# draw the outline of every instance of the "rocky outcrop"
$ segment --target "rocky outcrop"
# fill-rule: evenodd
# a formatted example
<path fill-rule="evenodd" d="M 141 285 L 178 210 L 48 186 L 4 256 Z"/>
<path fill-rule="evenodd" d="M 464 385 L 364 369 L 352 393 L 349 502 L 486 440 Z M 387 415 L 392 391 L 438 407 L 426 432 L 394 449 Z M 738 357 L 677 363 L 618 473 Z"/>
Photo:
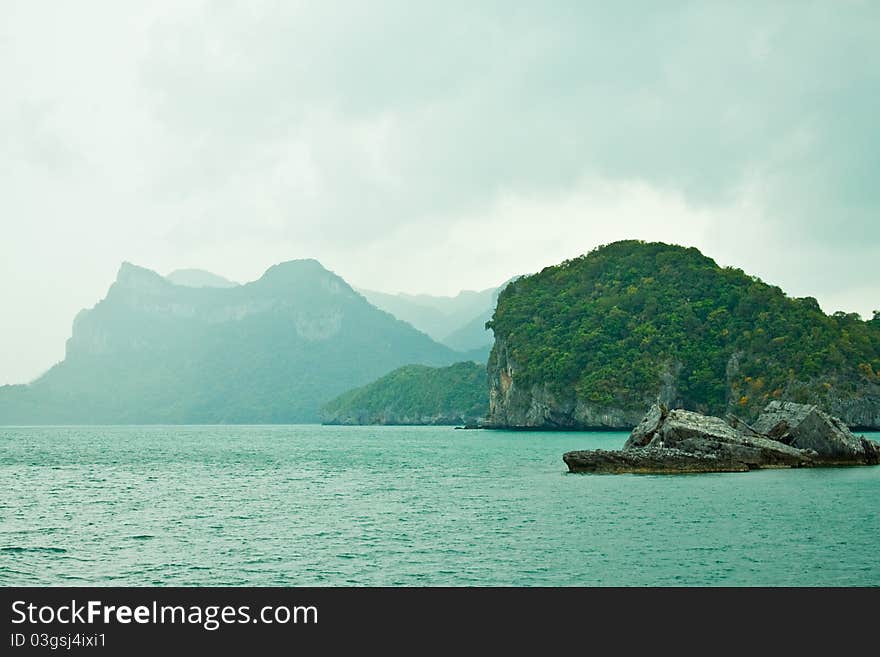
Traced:
<path fill-rule="evenodd" d="M 807 386 L 794 384 L 783 394 L 783 398 L 794 399 L 806 404 L 816 405 L 825 409 L 829 414 L 842 420 L 846 425 L 854 430 L 875 431 L 880 430 L 880 385 L 876 382 L 860 381 L 859 394 L 838 394 L 832 391 L 825 395 L 817 394 L 815 385 L 811 388 Z"/>
<path fill-rule="evenodd" d="M 753 427 L 733 418 L 727 420 L 683 410 L 669 410 L 663 405 L 654 405 L 632 432 L 621 451 L 598 450 L 569 452 L 563 457 L 571 472 L 604 473 L 639 473 L 740 472 L 754 469 L 808 467 L 831 465 L 873 465 L 880 462 L 880 445 L 864 438 L 854 436 L 842 422 L 813 406 L 784 402 L 773 402 L 767 406 Z"/>
<path fill-rule="evenodd" d="M 858 460 L 876 458 L 872 442 L 855 436 L 841 420 L 825 413 L 814 405 L 807 405 L 788 402 L 774 401 L 769 404 L 753 425 L 754 430 L 766 435 L 774 440 L 799 449 L 816 451 L 819 459 L 830 464 L 839 462 L 845 464 Z"/>
<path fill-rule="evenodd" d="M 728 472 L 742 472 L 750 470 L 747 465 L 734 459 L 724 459 L 714 455 L 689 453 L 675 448 L 658 448 L 651 447 L 626 450 L 595 450 L 587 452 L 570 452 L 563 457 L 571 472 L 586 473 L 619 474 L 662 474 Z"/>

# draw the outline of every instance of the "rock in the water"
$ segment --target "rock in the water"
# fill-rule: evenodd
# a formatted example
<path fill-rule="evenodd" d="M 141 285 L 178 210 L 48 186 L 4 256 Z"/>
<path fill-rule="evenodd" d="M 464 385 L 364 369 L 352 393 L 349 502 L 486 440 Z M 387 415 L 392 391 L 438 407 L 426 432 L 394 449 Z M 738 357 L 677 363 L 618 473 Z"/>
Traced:
<path fill-rule="evenodd" d="M 649 446 L 676 448 L 689 453 L 708 455 L 715 455 L 723 459 L 732 459 L 742 463 L 752 469 L 772 467 L 798 467 L 808 464 L 814 455 L 767 438 L 750 435 L 732 427 L 722 419 L 682 410 L 673 410 L 668 413 L 662 425 L 656 432 Z"/>
<path fill-rule="evenodd" d="M 733 428 L 723 420 L 717 417 L 704 415 L 694 412 L 677 409 L 668 412 L 663 418 L 662 422 L 655 431 L 649 445 L 663 447 L 679 447 L 683 445 L 696 444 L 700 441 L 727 443 L 739 443 L 744 441 L 744 435 L 738 430 Z"/>
<path fill-rule="evenodd" d="M 571 472 L 618 474 L 628 473 L 635 474 L 662 474 L 685 473 L 730 472 L 748 471 L 749 467 L 740 461 L 721 455 L 688 453 L 674 448 L 637 447 L 623 450 L 598 450 L 567 452 L 563 458 Z"/>
<path fill-rule="evenodd" d="M 629 449 L 637 447 L 643 447 L 650 443 L 659 427 L 660 427 L 668 412 L 665 406 L 654 404 L 642 420 L 632 431 L 624 446 L 624 449 Z"/>
<path fill-rule="evenodd" d="M 865 451 L 865 465 L 876 465 L 880 464 L 880 444 L 860 436 L 860 441 Z"/>
<path fill-rule="evenodd" d="M 815 450 L 821 460 L 831 463 L 841 462 L 847 463 L 857 460 L 864 460 L 867 455 L 865 441 L 855 436 L 842 421 L 823 412 L 815 406 L 781 401 L 772 401 L 764 410 L 754 424 L 756 430 L 779 442 L 801 449 Z"/>
<path fill-rule="evenodd" d="M 769 405 L 754 428 L 733 417 L 723 419 L 682 410 L 670 410 L 655 404 L 631 434 L 621 451 L 600 450 L 568 452 L 563 457 L 571 472 L 610 473 L 641 473 L 740 472 L 754 469 L 843 465 L 877 464 L 880 460 L 880 445 L 866 439 L 853 436 L 841 421 L 826 414 L 811 406 L 774 402 Z"/>

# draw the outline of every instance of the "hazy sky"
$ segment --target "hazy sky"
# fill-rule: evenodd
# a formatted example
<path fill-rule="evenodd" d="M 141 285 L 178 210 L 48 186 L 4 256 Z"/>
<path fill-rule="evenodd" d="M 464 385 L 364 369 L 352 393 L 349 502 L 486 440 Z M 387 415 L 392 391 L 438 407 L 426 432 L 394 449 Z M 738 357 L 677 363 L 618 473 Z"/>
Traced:
<path fill-rule="evenodd" d="M 30 380 L 61 358 L 75 312 L 102 299 L 123 259 L 166 273 L 178 267 L 201 267 L 242 282 L 256 278 L 272 263 L 313 256 L 355 285 L 387 291 L 447 293 L 490 286 L 617 239 L 638 238 L 694 245 L 723 264 L 737 265 L 798 296 L 815 295 L 827 312 L 842 309 L 868 315 L 880 302 L 880 4 L 873 2 L 548 2 L 184 2 L 0 1 L 0 384 Z"/>

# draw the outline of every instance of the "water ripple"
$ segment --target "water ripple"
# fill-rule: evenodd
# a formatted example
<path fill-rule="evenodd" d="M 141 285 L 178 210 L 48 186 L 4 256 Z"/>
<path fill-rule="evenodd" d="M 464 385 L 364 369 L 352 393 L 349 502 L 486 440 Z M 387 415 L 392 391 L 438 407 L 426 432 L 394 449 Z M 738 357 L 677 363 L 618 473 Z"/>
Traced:
<path fill-rule="evenodd" d="M 0 585 L 519 585 L 880 585 L 880 468 L 779 471 L 685 477 L 636 476 L 598 477 L 567 475 L 560 454 L 572 449 L 620 447 L 623 434 L 456 432 L 450 428 L 271 426 L 267 427 L 100 427 L 0 429 L 0 523 Z"/>

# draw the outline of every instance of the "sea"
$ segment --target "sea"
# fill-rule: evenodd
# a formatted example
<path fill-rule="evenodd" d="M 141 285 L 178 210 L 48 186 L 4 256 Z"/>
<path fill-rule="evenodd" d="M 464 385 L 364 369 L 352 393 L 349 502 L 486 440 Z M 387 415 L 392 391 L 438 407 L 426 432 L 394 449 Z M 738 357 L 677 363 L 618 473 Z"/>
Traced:
<path fill-rule="evenodd" d="M 880 586 L 880 467 L 753 471 L 748 473 L 671 475 L 588 475 L 568 473 L 561 456 L 572 449 L 621 448 L 627 434 L 614 432 L 509 432 L 430 427 L 345 427 L 300 425 L 254 426 L 0 427 L 0 585 L 471 586 Z"/>

